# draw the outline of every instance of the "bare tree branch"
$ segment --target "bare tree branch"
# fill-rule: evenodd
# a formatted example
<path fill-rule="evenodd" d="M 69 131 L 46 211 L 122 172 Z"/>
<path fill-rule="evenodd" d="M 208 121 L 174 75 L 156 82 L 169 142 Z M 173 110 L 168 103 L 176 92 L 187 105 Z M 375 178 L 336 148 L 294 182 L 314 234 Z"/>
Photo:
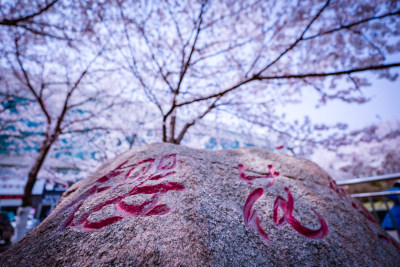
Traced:
<path fill-rule="evenodd" d="M 221 98 L 217 98 L 211 105 L 209 105 L 207 109 L 199 116 L 195 119 L 189 123 L 186 123 L 185 125 L 178 136 L 176 140 L 174 140 L 174 143 L 179 144 L 182 140 L 184 136 L 190 127 L 191 127 L 196 124 L 195 123 L 203 118 L 215 108 L 217 107 L 217 103 L 220 99 Z"/>
<path fill-rule="evenodd" d="M 69 39 L 65 36 L 63 37 L 52 34 L 48 32 L 42 31 L 37 30 L 32 28 L 25 25 L 19 25 L 17 26 L 26 29 L 28 31 L 29 31 L 34 34 L 43 36 L 44 37 L 48 37 L 53 38 L 59 40 L 67 40 L 71 41 L 71 39 Z"/>
<path fill-rule="evenodd" d="M 197 27 L 195 36 L 188 58 L 185 63 L 182 67 L 179 79 L 177 86 L 175 90 L 176 94 L 179 94 L 180 88 L 187 70 L 191 63 L 191 59 L 196 48 L 197 41 L 201 31 L 201 27 L 203 19 L 202 18 L 204 12 L 205 4 L 206 6 L 206 1 L 202 1 L 201 5 L 201 9 L 197 20 Z"/>
<path fill-rule="evenodd" d="M 190 104 L 197 102 L 206 100 L 211 99 L 216 97 L 220 97 L 225 95 L 230 92 L 236 89 L 237 89 L 243 85 L 248 83 L 259 79 L 259 78 L 254 76 L 252 77 L 240 82 L 237 84 L 227 89 L 217 93 L 207 96 L 198 98 L 180 103 L 176 104 L 176 107 L 178 107 Z"/>
<path fill-rule="evenodd" d="M 315 77 L 323 77 L 334 76 L 345 75 L 353 73 L 368 71 L 373 70 L 379 70 L 400 67 L 400 62 L 397 63 L 385 64 L 380 65 L 376 65 L 364 67 L 350 69 L 346 70 L 330 72 L 313 73 L 299 74 L 291 74 L 279 76 L 260 76 L 256 79 L 263 80 L 284 79 L 300 78 Z"/>
<path fill-rule="evenodd" d="M 57 135 L 62 132 L 62 129 L 61 125 L 64 121 L 65 115 L 69 109 L 68 110 L 69 102 L 70 98 L 75 90 L 76 90 L 83 79 L 87 74 L 91 66 L 103 52 L 105 48 L 101 48 L 92 60 L 88 63 L 86 67 L 80 75 L 73 85 L 69 90 L 65 98 L 62 110 L 59 116 L 58 115 L 57 123 L 54 129 L 53 135 Z"/>
<path fill-rule="evenodd" d="M 185 55 L 183 47 L 182 59 L 182 63 L 185 64 L 181 66 L 181 70 L 177 86 L 172 92 L 174 93 L 172 105 L 169 111 L 164 115 L 163 120 L 163 124 L 165 125 L 167 119 L 170 114 L 175 110 L 177 97 L 180 92 L 180 88 L 188 68 L 189 68 L 193 54 L 196 48 L 197 41 L 200 34 L 202 21 L 203 12 L 206 5 L 206 1 L 202 1 L 201 6 L 200 12 L 196 22 L 197 25 L 194 40 L 191 46 L 190 53 L 185 63 Z M 170 139 L 169 137 L 170 142 L 174 142 L 175 136 L 176 118 L 173 114 L 170 120 Z"/>
<path fill-rule="evenodd" d="M 0 21 L 0 25 L 11 26 L 19 26 L 21 25 L 17 25 L 21 22 L 24 22 L 29 20 L 35 17 L 40 15 L 45 12 L 49 9 L 60 0 L 53 0 L 53 1 L 49 3 L 45 6 L 41 8 L 37 11 L 31 14 L 21 17 L 13 19 L 4 19 Z"/>
<path fill-rule="evenodd" d="M 375 16 L 357 21 L 355 22 L 344 25 L 342 25 L 336 28 L 326 31 L 313 35 L 303 38 L 304 41 L 307 40 L 319 37 L 325 35 L 331 34 L 338 31 L 345 29 L 349 29 L 353 27 L 361 24 L 366 23 L 370 21 L 377 20 L 388 17 L 393 16 L 399 15 L 400 14 L 400 10 L 398 10 L 396 11 L 384 14 L 380 16 Z"/>
<path fill-rule="evenodd" d="M 156 56 L 152 48 L 151 47 L 151 43 L 147 36 L 146 37 L 145 29 L 140 25 L 139 25 L 135 22 L 136 25 L 139 31 L 142 35 L 142 37 L 143 37 L 151 55 L 152 60 L 156 65 L 158 69 L 159 73 L 171 91 L 172 93 L 175 90 L 171 84 L 168 80 L 168 79 L 162 67 L 158 61 Z"/>
<path fill-rule="evenodd" d="M 18 38 L 15 38 L 16 58 L 20 67 L 20 68 L 23 73 L 27 87 L 33 95 L 39 104 L 41 108 L 41 109 L 45 116 L 48 124 L 50 125 L 51 123 L 51 117 L 48 112 L 44 102 L 41 96 L 39 96 L 31 83 L 30 79 L 26 70 L 25 69 L 21 60 L 20 50 L 19 49 Z"/>
<path fill-rule="evenodd" d="M 295 48 L 298 43 L 302 41 L 303 41 L 304 36 L 307 32 L 311 26 L 319 17 L 328 6 L 330 4 L 330 0 L 327 0 L 324 5 L 312 19 L 308 24 L 298 39 L 294 42 L 283 52 L 276 58 L 271 62 L 268 64 L 256 74 L 254 75 L 256 76 L 260 75 L 269 68 L 277 62 L 286 54 L 294 48 Z"/>
<path fill-rule="evenodd" d="M 393 63 L 391 64 L 385 64 L 379 65 L 360 68 L 356 68 L 347 70 L 332 72 L 318 73 L 298 74 L 294 74 L 271 76 L 253 76 L 223 91 L 207 96 L 176 104 L 176 107 L 178 107 L 210 99 L 217 97 L 223 96 L 232 91 L 240 87 L 245 84 L 258 80 L 266 80 L 289 79 L 299 78 L 316 77 L 323 77 L 343 75 L 360 72 L 372 70 L 376 70 L 387 69 L 396 67 L 400 67 L 400 63 Z"/>
<path fill-rule="evenodd" d="M 227 52 L 229 52 L 233 50 L 243 46 L 253 41 L 250 39 L 228 47 L 215 52 L 211 54 L 200 57 L 192 62 L 191 65 L 192 66 L 206 59 L 207 59 L 218 56 Z"/>

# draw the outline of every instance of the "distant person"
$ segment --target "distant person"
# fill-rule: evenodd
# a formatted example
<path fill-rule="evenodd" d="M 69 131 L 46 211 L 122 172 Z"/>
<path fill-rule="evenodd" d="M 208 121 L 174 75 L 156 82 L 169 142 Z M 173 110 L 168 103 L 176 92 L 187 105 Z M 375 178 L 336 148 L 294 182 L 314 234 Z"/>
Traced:
<path fill-rule="evenodd" d="M 390 211 L 396 224 L 398 230 L 399 228 L 400 230 L 400 202 L 399 195 L 388 195 L 384 197 L 386 197 L 393 201 L 394 205 Z M 389 212 L 385 215 L 381 225 L 383 229 L 395 229 L 391 218 Z M 396 182 L 391 189 L 387 190 L 388 191 L 400 191 L 400 183 Z"/>

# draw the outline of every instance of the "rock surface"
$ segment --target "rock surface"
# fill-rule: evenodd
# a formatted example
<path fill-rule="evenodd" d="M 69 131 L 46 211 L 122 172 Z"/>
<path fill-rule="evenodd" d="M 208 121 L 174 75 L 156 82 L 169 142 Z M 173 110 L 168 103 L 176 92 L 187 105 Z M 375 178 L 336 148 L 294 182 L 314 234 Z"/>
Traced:
<path fill-rule="evenodd" d="M 397 266 L 400 261 L 399 245 L 389 238 L 369 214 L 364 211 L 358 202 L 347 196 L 321 168 L 311 162 L 256 148 L 251 148 L 211 152 L 167 144 L 154 144 L 129 151 L 104 164 L 91 176 L 75 184 L 65 193 L 55 210 L 31 233 L 0 256 L 0 266 L 131 266 L 155 265 L 172 266 Z"/>

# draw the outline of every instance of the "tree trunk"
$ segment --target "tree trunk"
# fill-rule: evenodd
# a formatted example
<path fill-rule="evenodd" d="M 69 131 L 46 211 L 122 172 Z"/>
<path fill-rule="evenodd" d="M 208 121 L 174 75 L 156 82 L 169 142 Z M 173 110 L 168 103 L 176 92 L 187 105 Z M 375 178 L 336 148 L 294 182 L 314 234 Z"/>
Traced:
<path fill-rule="evenodd" d="M 46 139 L 43 143 L 38 156 L 28 175 L 28 180 L 24 190 L 24 194 L 22 200 L 22 207 L 25 207 L 32 206 L 32 190 L 37 179 L 37 176 L 41 168 L 50 149 L 54 141 L 50 139 Z"/>
<path fill-rule="evenodd" d="M 175 130 L 176 116 L 173 114 L 170 120 L 170 134 L 169 141 L 167 142 L 171 143 L 175 143 Z"/>
<path fill-rule="evenodd" d="M 35 162 L 30 171 L 28 175 L 28 180 L 24 190 L 24 194 L 22 200 L 22 206 L 18 208 L 17 215 L 16 229 L 15 238 L 14 242 L 18 242 L 20 240 L 25 236 L 29 212 L 31 211 L 32 207 L 32 191 L 35 183 L 37 179 L 37 176 L 40 170 L 51 147 L 57 137 L 52 136 L 52 137 L 46 139 L 43 143 Z"/>

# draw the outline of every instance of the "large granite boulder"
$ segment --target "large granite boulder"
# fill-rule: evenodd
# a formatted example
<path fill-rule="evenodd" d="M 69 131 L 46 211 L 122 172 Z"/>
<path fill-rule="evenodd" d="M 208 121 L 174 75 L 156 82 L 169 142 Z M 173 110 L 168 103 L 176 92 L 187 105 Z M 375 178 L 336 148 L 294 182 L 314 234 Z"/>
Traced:
<path fill-rule="evenodd" d="M 155 144 L 131 150 L 105 163 L 91 176 L 75 184 L 65 193 L 55 210 L 31 233 L 0 256 L 0 266 L 131 266 L 156 265 L 175 266 L 397 266 L 400 262 L 399 245 L 388 236 L 358 202 L 346 195 L 324 171 L 312 162 L 256 148 L 249 148 L 211 152 L 167 144 Z"/>

